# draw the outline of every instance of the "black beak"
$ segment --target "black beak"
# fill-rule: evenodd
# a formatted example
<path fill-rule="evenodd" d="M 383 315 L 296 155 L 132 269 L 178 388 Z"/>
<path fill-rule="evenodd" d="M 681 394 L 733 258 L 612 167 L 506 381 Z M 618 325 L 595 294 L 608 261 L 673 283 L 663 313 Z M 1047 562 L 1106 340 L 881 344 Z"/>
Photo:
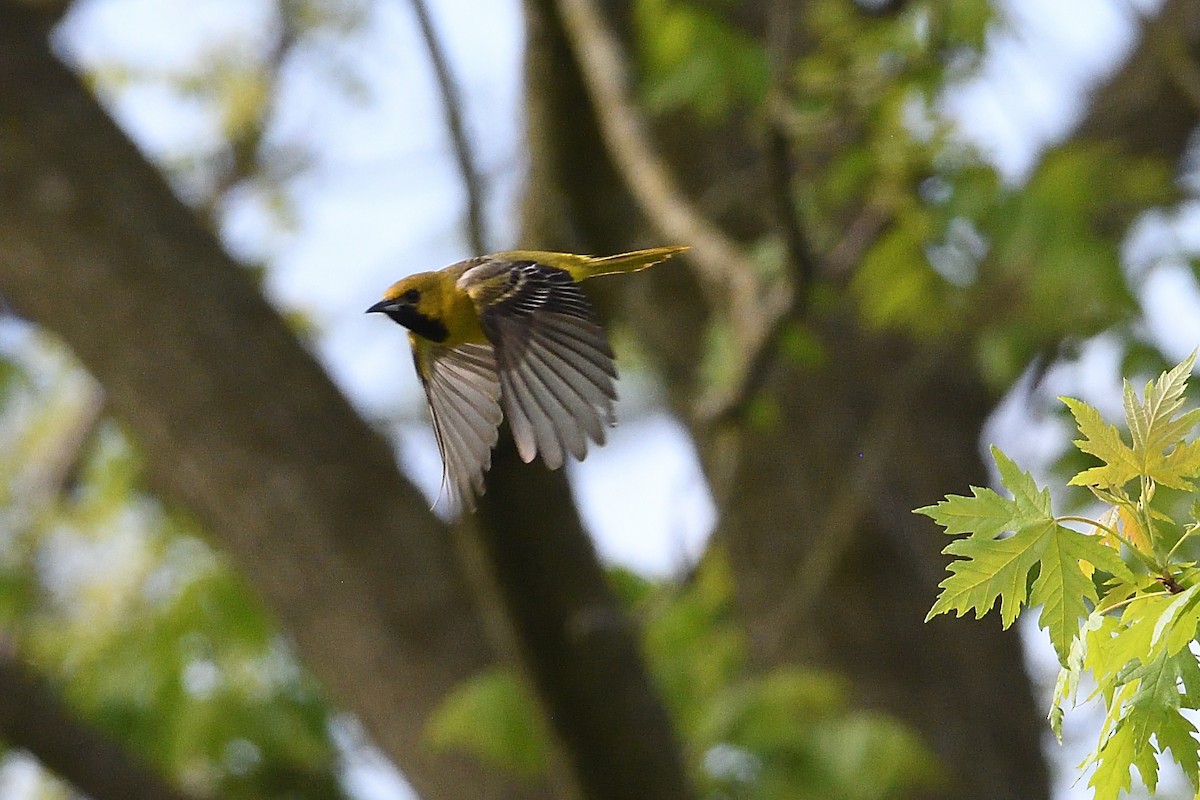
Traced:
<path fill-rule="evenodd" d="M 398 310 L 400 304 L 393 300 L 384 298 L 367 309 L 364 313 L 388 313 Z"/>

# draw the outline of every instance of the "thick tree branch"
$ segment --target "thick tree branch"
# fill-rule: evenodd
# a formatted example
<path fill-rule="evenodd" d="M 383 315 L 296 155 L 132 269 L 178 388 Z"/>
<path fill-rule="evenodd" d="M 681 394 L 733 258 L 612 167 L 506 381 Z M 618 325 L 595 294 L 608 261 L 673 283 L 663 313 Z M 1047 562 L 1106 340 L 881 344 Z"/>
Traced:
<path fill-rule="evenodd" d="M 436 32 L 425 0 L 409 0 L 415 15 L 433 67 L 447 127 L 466 197 L 468 241 L 475 254 L 483 254 L 489 251 L 485 214 L 485 192 L 467 132 L 462 112 L 463 104 L 462 97 Z"/>
<path fill-rule="evenodd" d="M 7 744 L 27 750 L 45 766 L 95 800 L 194 800 L 192 796 L 169 784 L 149 767 L 102 732 L 79 721 L 50 688 L 18 662 L 0 639 L 0 736 Z"/>
<path fill-rule="evenodd" d="M 560 741 L 576 777 L 581 796 L 590 800 L 687 800 L 693 796 L 671 725 L 641 660 L 637 632 L 617 602 L 571 500 L 564 475 L 521 464 L 510 441 L 503 438 L 479 509 L 483 525 L 480 541 L 494 581 L 515 628 L 523 662 L 536 689 L 550 725 Z"/>
<path fill-rule="evenodd" d="M 327 688 L 334 703 L 358 714 L 378 745 L 398 763 L 425 799 L 538 797 L 539 789 L 516 789 L 470 761 L 430 752 L 424 745 L 423 723 L 447 690 L 493 660 L 449 536 L 398 472 L 387 443 L 365 426 L 253 285 L 105 115 L 83 85 L 49 54 L 40 21 L 21 3 L 1 0 L 0 10 L 0 186 L 0 289 L 19 313 L 58 332 L 105 389 L 108 406 L 134 432 L 148 461 L 150 478 L 166 497 L 192 509 L 241 568 L 294 637 L 302 659 Z"/>

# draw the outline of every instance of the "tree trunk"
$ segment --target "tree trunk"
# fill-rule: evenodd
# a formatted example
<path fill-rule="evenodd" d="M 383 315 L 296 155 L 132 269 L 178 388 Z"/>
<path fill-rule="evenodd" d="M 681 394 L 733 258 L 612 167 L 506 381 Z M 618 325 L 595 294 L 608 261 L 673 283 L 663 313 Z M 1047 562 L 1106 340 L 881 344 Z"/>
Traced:
<path fill-rule="evenodd" d="M 423 723 L 448 690 L 494 660 L 478 614 L 462 577 L 450 532 L 429 514 L 425 502 L 397 471 L 389 445 L 367 428 L 251 282 L 101 110 L 81 82 L 51 56 L 43 18 L 20 1 L 0 3 L 0 291 L 17 312 L 58 333 L 105 389 L 108 408 L 132 430 L 146 456 L 151 480 L 163 496 L 196 512 L 223 551 L 232 557 L 293 636 L 301 658 L 328 690 L 335 705 L 357 713 L 376 742 L 397 763 L 425 799 L 545 797 L 544 788 L 517 786 L 469 759 L 432 752 L 423 742 Z"/>

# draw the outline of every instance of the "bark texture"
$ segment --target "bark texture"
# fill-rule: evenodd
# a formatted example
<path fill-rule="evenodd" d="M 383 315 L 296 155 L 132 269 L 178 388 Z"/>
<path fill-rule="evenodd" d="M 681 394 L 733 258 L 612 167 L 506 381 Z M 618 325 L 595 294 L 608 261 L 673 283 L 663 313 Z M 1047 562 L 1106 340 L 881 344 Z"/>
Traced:
<path fill-rule="evenodd" d="M 766 424 L 736 418 L 715 426 L 692 424 L 719 507 L 719 537 L 734 563 L 740 606 L 760 667 L 796 661 L 832 667 L 854 678 L 863 706 L 887 709 L 924 732 L 952 774 L 936 798 L 1047 798 L 1048 780 L 1040 749 L 1045 723 L 1027 679 L 1019 640 L 990 621 L 972 624 L 943 619 L 923 624 L 946 565 L 934 527 L 910 510 L 989 478 L 980 456 L 979 433 L 998 399 L 977 374 L 970 340 L 918 342 L 863 330 L 845 298 L 814 313 L 807 322 L 825 349 L 820 363 L 800 365 L 776 358 L 768 367 L 763 388 L 777 412 Z M 528 0 L 527 110 L 532 164 L 524 218 L 527 244 L 613 253 L 644 238 L 642 223 L 597 133 L 597 120 L 579 105 L 588 95 L 553 0 Z M 1178 160 L 1195 126 L 1200 105 L 1191 78 L 1200 59 L 1200 13 L 1195 2 L 1169 0 L 1125 66 L 1095 92 L 1090 108 L 1070 142 L 1102 142 L 1124 154 Z M 612 309 L 619 309 L 664 370 L 669 396 L 686 419 L 701 387 L 695 369 L 705 328 L 704 299 L 680 270 L 654 269 Z M 697 198 L 741 168 L 756 142 L 674 126 L 659 133 L 659 144 Z M 768 193 L 746 188 L 742 207 L 722 217 L 729 230 L 757 236 L 769 214 L 754 202 Z M 1137 209 L 1128 209 L 1122 218 L 1096 221 L 1112 234 L 1114 249 Z M 612 28 L 625 31 L 624 4 L 602 4 Z"/>
<path fill-rule="evenodd" d="M 270 605 L 337 706 L 355 711 L 425 799 L 539 797 L 540 788 L 519 787 L 464 758 L 435 754 L 423 742 L 423 722 L 448 690 L 494 658 L 456 559 L 452 538 L 396 469 L 390 447 L 364 424 L 254 286 L 98 106 L 88 90 L 48 51 L 43 18 L 19 2 L 0 1 L 0 291 L 16 311 L 60 335 L 104 387 L 109 409 L 127 424 L 143 448 L 154 485 L 165 497 L 194 511 Z"/>
<path fill-rule="evenodd" d="M 600 566 L 593 545 L 583 529 L 563 472 L 549 473 L 539 464 L 524 466 L 506 435 L 497 449 L 486 495 L 481 499 L 479 539 L 491 576 L 511 620 L 523 663 L 578 786 L 580 796 L 592 800 L 623 800 L 630 798 L 685 800 L 694 797 L 669 719 L 643 665 L 636 628 L 622 610 Z"/>

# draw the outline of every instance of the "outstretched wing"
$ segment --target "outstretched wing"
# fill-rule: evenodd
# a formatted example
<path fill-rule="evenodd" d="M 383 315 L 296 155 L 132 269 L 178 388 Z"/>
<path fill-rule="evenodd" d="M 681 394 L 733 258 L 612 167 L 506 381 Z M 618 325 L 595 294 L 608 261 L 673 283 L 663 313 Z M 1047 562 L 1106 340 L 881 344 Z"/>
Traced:
<path fill-rule="evenodd" d="M 454 509 L 474 509 L 474 499 L 484 491 L 483 475 L 490 466 L 492 449 L 496 442 L 502 414 L 499 400 L 501 393 L 492 346 L 485 344 L 466 344 L 450 347 L 419 342 L 413 338 L 414 359 L 428 399 L 436 438 L 443 461 L 443 491 L 449 490 Z"/>
<path fill-rule="evenodd" d="M 459 279 L 458 286 L 469 293 L 478 308 L 482 328 L 494 347 L 503 405 L 520 455 L 528 463 L 540 452 L 547 466 L 555 470 L 563 464 L 566 452 L 581 460 L 586 455 L 588 438 L 603 445 L 607 426 L 613 425 L 616 372 L 612 350 L 585 296 L 567 272 L 535 261 L 511 261 L 495 260 L 470 268 Z"/>

